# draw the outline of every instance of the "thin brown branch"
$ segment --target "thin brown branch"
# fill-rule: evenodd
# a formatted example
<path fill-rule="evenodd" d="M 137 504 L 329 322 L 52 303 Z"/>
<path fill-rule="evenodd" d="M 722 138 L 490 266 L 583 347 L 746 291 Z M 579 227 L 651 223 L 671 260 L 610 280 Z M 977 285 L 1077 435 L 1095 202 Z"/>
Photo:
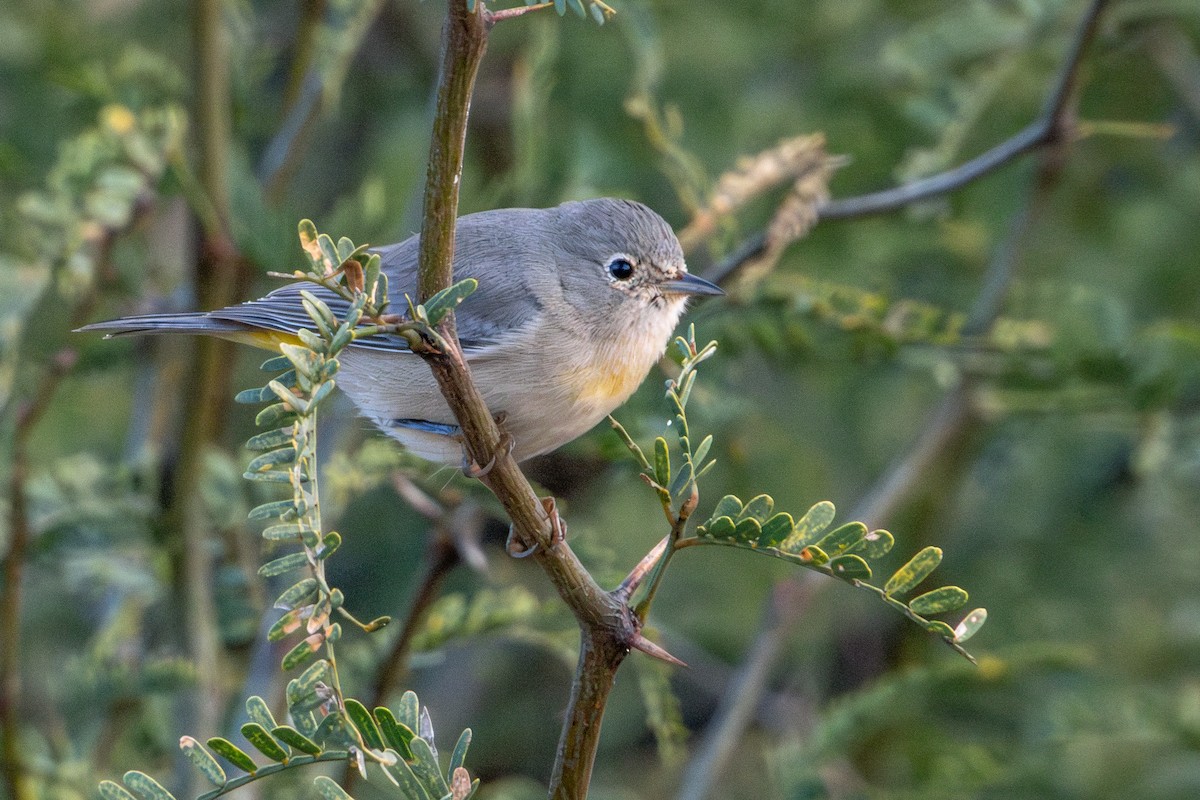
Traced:
<path fill-rule="evenodd" d="M 32 396 L 17 409 L 12 446 L 9 481 L 9 547 L 4 560 L 4 583 L 0 601 L 0 641 L 5 644 L 0 650 L 0 739 L 4 743 L 0 752 L 0 771 L 8 788 L 8 796 L 14 800 L 26 800 L 33 796 L 33 787 L 24 778 L 21 751 L 21 681 L 20 676 L 22 588 L 27 551 L 31 536 L 26 499 L 25 486 L 29 476 L 28 449 L 29 437 L 46 410 L 60 382 L 75 363 L 76 355 L 73 350 L 65 349 L 55 355 Z"/>
<path fill-rule="evenodd" d="M 426 357 L 462 432 L 467 454 L 478 464 L 493 464 L 482 480 L 500 501 L 511 521 L 514 541 L 533 556 L 581 625 L 581 655 L 549 791 L 554 798 L 585 798 L 598 743 L 600 722 L 617 668 L 628 652 L 628 643 L 637 634 L 638 624 L 627 605 L 602 590 L 560 536 L 562 527 L 552 500 L 541 501 L 505 447 L 504 438 L 473 381 L 457 341 L 452 315 L 448 315 L 438 331 L 447 343 L 446 351 Z M 467 121 L 474 81 L 486 46 L 489 23 L 481 2 L 471 14 L 463 2 L 450 2 L 443 38 L 443 52 L 427 178 L 420 244 L 418 288 L 422 300 L 451 284 L 457 206 Z"/>
<path fill-rule="evenodd" d="M 1099 18 L 1109 0 L 1094 0 L 1080 21 L 1059 73 L 1038 116 L 1027 126 L 1012 137 L 980 155 L 953 169 L 890 189 L 850 198 L 829 201 L 819 209 L 819 219 L 847 219 L 893 211 L 918 201 L 954 191 L 983 177 L 1027 153 L 1048 147 L 1071 136 L 1074 119 L 1064 112 L 1072 94 L 1076 91 L 1083 54 L 1097 32 Z M 728 257 L 704 272 L 706 279 L 721 283 L 764 252 L 767 245 L 767 233 L 763 231 L 746 238 Z"/>

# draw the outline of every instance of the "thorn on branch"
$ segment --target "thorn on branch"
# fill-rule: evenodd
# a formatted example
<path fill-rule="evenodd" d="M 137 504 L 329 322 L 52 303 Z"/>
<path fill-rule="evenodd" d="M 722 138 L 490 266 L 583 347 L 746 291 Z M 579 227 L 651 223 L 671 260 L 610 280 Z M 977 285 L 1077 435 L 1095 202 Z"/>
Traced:
<path fill-rule="evenodd" d="M 645 637 L 642 633 L 639 632 L 634 634 L 628 643 L 631 647 L 655 658 L 670 664 L 681 667 L 687 668 L 687 664 L 674 656 L 657 644 Z"/>

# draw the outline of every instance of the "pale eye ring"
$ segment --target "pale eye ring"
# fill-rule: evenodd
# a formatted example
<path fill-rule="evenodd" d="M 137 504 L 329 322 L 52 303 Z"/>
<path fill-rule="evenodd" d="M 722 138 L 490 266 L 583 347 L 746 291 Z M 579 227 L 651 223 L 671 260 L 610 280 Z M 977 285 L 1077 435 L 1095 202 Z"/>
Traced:
<path fill-rule="evenodd" d="M 627 259 L 623 257 L 616 257 L 609 262 L 606 268 L 609 274 L 616 280 L 621 281 L 625 281 L 629 279 L 633 276 L 635 269 L 632 263 Z"/>

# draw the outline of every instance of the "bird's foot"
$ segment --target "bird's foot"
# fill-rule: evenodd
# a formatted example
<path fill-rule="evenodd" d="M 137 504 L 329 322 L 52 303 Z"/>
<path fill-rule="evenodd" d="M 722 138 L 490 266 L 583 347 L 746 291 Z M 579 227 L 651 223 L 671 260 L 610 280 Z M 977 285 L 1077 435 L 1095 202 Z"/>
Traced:
<path fill-rule="evenodd" d="M 472 460 L 464 447 L 463 458 L 461 467 L 464 475 L 469 478 L 479 479 L 488 475 L 495 466 L 502 453 L 506 456 L 511 455 L 515 446 L 515 440 L 506 432 L 501 430 L 501 437 L 497 448 L 493 453 L 487 464 L 481 466 Z"/>
<path fill-rule="evenodd" d="M 541 502 L 550 522 L 552 534 L 552 547 L 564 541 L 566 533 L 566 524 L 558 513 L 555 500 L 552 496 L 540 498 Z M 537 552 L 539 545 L 535 543 L 530 545 L 520 540 L 516 535 L 514 528 L 510 526 L 508 537 L 506 541 L 506 550 L 513 558 L 525 558 Z"/>

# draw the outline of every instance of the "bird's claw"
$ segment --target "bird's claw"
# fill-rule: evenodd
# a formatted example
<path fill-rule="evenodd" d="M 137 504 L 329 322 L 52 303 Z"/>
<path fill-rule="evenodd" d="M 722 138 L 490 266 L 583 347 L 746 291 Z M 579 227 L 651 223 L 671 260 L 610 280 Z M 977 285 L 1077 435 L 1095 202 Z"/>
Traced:
<path fill-rule="evenodd" d="M 501 451 L 506 456 L 511 455 L 515 446 L 515 440 L 506 432 L 502 431 L 499 444 L 488 463 L 482 466 L 473 461 L 464 448 L 463 459 L 461 468 L 465 477 L 478 479 L 487 476 L 495 466 L 500 457 Z"/>
<path fill-rule="evenodd" d="M 557 512 L 555 500 L 552 496 L 540 498 L 541 502 L 550 522 L 552 534 L 552 547 L 564 541 L 566 532 L 566 524 Z M 531 545 L 525 543 L 518 538 L 514 529 L 510 526 L 508 537 L 506 541 L 506 550 L 513 558 L 525 558 L 532 555 L 538 551 L 540 545 L 536 542 Z"/>

